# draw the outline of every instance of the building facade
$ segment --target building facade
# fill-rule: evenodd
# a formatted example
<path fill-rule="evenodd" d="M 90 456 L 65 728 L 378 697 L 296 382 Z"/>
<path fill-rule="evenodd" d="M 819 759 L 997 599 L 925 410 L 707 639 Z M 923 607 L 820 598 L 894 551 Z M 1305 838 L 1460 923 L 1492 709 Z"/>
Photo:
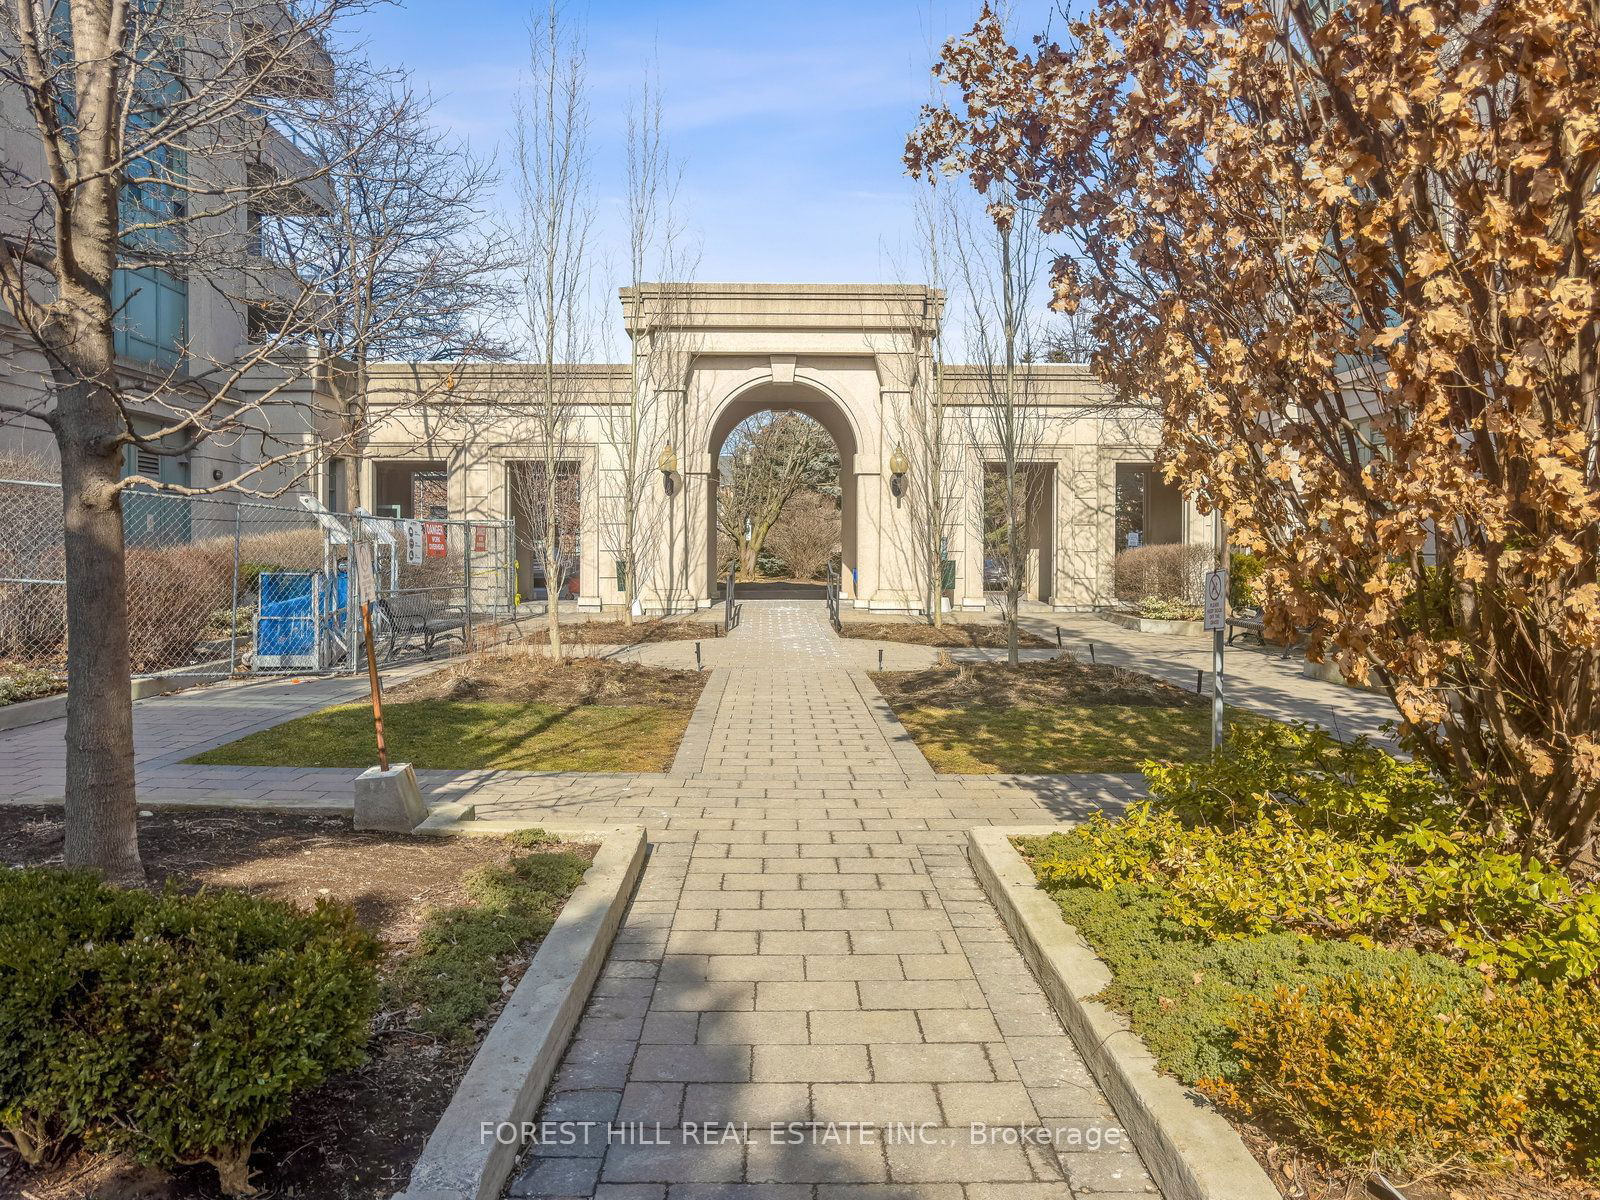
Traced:
<path fill-rule="evenodd" d="M 932 352 L 943 297 L 930 287 L 885 285 L 695 284 L 622 289 L 623 317 L 637 357 L 630 364 L 557 367 L 563 415 L 557 458 L 574 475 L 578 605 L 593 610 L 623 604 L 624 531 L 631 515 L 638 566 L 638 603 L 648 613 L 692 611 L 718 602 L 717 495 L 721 448 L 738 423 L 762 411 L 798 411 L 815 418 L 833 438 L 840 458 L 842 591 L 847 605 L 890 614 L 926 611 L 926 547 L 935 535 L 947 562 L 941 604 L 956 611 L 985 605 L 984 474 L 1003 459 L 997 373 L 973 366 L 934 367 Z M 1113 556 L 1125 546 L 1153 542 L 1212 543 L 1214 528 L 1153 469 L 1161 429 L 1149 412 L 1117 405 L 1084 365 L 1031 364 L 1017 376 L 1012 432 L 1029 496 L 1027 601 L 1055 610 L 1080 610 L 1110 603 Z M 510 482 L 521 464 L 543 459 L 543 368 L 529 364 L 386 364 L 373 371 L 370 433 L 361 455 L 359 492 L 369 509 L 398 516 L 446 515 L 528 522 Z M 930 523 L 932 474 L 943 513 L 935 533 Z M 523 552 L 519 588 L 531 596 L 533 567 Z"/>

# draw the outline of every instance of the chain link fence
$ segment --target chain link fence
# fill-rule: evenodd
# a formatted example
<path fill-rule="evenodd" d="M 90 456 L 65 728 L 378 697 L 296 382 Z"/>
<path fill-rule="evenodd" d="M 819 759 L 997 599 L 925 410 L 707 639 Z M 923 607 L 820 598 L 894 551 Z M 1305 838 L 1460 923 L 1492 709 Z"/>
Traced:
<path fill-rule="evenodd" d="M 371 599 L 375 650 L 386 661 L 463 649 L 480 633 L 513 615 L 515 552 L 510 521 L 409 520 L 329 513 L 314 504 L 271 504 L 130 489 L 123 496 L 132 673 L 220 678 L 239 673 L 334 673 L 365 668 L 360 602 Z M 0 693 L 0 702 L 60 690 L 66 664 L 65 579 L 61 495 L 57 484 L 0 479 Z"/>

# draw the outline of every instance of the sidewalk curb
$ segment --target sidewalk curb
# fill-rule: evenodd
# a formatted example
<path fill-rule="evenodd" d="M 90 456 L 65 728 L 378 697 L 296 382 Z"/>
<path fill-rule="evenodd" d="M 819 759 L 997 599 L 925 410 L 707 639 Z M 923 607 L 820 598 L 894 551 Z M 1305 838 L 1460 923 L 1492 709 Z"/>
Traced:
<path fill-rule="evenodd" d="M 1166 1200 L 1283 1200 L 1280 1194 L 1230 1124 L 1206 1101 L 1157 1068 L 1155 1059 L 1124 1018 L 1093 998 L 1111 983 L 1111 972 L 1063 917 L 1054 902 L 1040 888 L 1010 838 L 1062 832 L 1060 826 L 973 828 L 968 835 L 969 856 L 976 875 L 1122 1123 Z"/>
<path fill-rule="evenodd" d="M 527 821 L 507 822 L 463 820 L 453 825 L 442 822 L 420 832 L 437 835 L 505 833 L 505 827 L 536 827 L 574 839 L 599 835 L 600 846 L 593 863 L 559 915 L 493 1027 L 488 1032 L 412 1170 L 407 1190 L 396 1195 L 395 1200 L 494 1200 L 500 1195 L 520 1153 L 520 1142 L 483 1137 L 484 1126 L 523 1125 L 534 1118 L 606 958 L 644 862 L 647 838 L 641 825 L 571 828 Z"/>

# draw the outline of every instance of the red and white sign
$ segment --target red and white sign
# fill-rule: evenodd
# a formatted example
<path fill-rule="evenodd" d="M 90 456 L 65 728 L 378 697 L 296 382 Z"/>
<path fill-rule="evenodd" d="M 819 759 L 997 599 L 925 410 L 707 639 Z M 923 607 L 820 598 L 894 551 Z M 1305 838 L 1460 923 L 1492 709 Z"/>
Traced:
<path fill-rule="evenodd" d="M 474 552 L 482 553 L 488 551 L 488 529 L 482 525 L 473 527 L 473 548 Z"/>
<path fill-rule="evenodd" d="M 427 557 L 446 557 L 448 552 L 447 531 L 446 525 L 441 522 L 425 522 L 423 526 L 424 532 L 425 552 Z"/>

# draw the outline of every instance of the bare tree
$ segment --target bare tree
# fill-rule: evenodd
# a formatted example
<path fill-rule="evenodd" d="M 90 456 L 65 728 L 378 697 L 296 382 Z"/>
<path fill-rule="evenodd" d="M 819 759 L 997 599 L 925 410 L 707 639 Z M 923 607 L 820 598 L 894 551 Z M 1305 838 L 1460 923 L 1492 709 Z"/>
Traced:
<path fill-rule="evenodd" d="M 590 302 L 593 209 L 590 191 L 590 117 L 585 55 L 579 35 L 565 23 L 560 4 L 553 0 L 530 28 L 529 76 L 517 106 L 514 139 L 515 180 L 519 218 L 516 272 L 521 330 L 536 365 L 531 395 L 513 397 L 531 417 L 538 470 L 522 473 L 538 492 L 524 498 L 525 522 L 519 522 L 519 537 L 527 540 L 545 576 L 551 654 L 561 656 L 559 592 L 578 553 L 576 531 L 566 526 L 574 512 L 566 497 L 575 469 L 572 440 L 575 407 L 584 399 L 585 376 L 573 368 L 591 355 L 594 325 Z"/>
<path fill-rule="evenodd" d="M 432 102 L 399 73 L 376 71 L 363 62 L 337 63 L 333 85 L 341 103 L 299 139 L 302 148 L 327 169 L 321 202 L 310 211 L 265 212 L 254 217 L 252 233 L 264 254 L 284 262 L 330 300 L 327 319 L 309 329 L 311 341 L 327 355 L 339 354 L 349 365 L 329 378 L 334 407 L 347 414 L 352 430 L 365 429 L 370 363 L 377 361 L 429 361 L 503 357 L 506 348 L 486 324 L 505 308 L 504 272 L 511 264 L 507 237 L 487 221 L 487 207 L 498 180 L 492 163 L 474 156 L 464 143 L 441 137 L 431 124 Z M 438 400 L 446 377 L 427 376 L 419 400 Z M 358 503 L 359 474 L 353 469 L 346 474 L 345 509 Z"/>
<path fill-rule="evenodd" d="M 220 8 L 209 0 L 114 3 L 104 0 L 5 0 L 0 9 L 0 108 L 21 151 L 0 165 L 0 299 L 42 361 L 39 400 L 0 403 L 0 415 L 42 423 L 52 432 L 60 459 L 65 542 L 68 673 L 65 861 L 120 881 L 141 879 L 134 780 L 129 653 L 121 494 L 135 485 L 195 493 L 243 490 L 278 495 L 354 439 L 350 427 L 328 429 L 321 394 L 340 346 L 315 343 L 311 331 L 327 328 L 338 303 L 292 270 L 258 256 L 247 235 L 250 214 L 324 183 L 330 166 L 292 152 L 281 131 L 319 127 L 339 111 L 326 44 L 344 16 L 367 8 L 366 0 L 235 0 Z M 236 315 L 250 343 L 243 352 L 176 331 L 138 371 L 117 356 L 137 304 L 180 282 Z M 236 473 L 190 487 L 123 472 L 124 450 L 180 458 L 219 436 L 259 452 Z"/>
<path fill-rule="evenodd" d="M 626 210 L 629 238 L 628 330 L 630 345 L 630 396 L 626 407 L 608 409 L 608 433 L 620 463 L 611 524 L 617 528 L 626 621 L 630 624 L 640 597 L 647 557 L 639 552 L 640 542 L 666 531 L 640 528 L 644 514 L 653 510 L 644 493 L 654 480 L 657 458 L 670 439 L 658 398 L 663 390 L 681 386 L 686 336 L 688 280 L 693 277 L 698 257 L 686 234 L 678 201 L 683 166 L 673 158 L 666 136 L 659 88 L 649 71 L 628 112 L 626 134 Z"/>
<path fill-rule="evenodd" d="M 950 190 L 928 187 L 914 194 L 915 245 L 913 254 L 914 274 L 930 290 L 917 292 L 907 301 L 906 324 L 917 332 L 911 354 L 885 357 L 884 361 L 897 375 L 903 397 L 889 414 L 902 452 L 907 454 L 910 467 L 896 501 L 907 506 L 913 530 L 913 572 L 920 585 L 924 610 L 930 624 L 943 624 L 943 578 L 949 532 L 949 516 L 954 503 L 953 474 L 950 469 L 945 384 L 944 308 L 951 290 L 947 276 L 954 229 Z"/>
<path fill-rule="evenodd" d="M 970 436 L 982 463 L 975 485 L 984 488 L 984 528 L 975 532 L 984 540 L 985 554 L 998 559 L 1003 577 L 1002 617 L 1007 631 L 1008 663 L 1019 663 L 1018 623 L 1022 591 L 1029 576 L 1029 518 L 1040 498 L 1039 475 L 1026 461 L 1027 449 L 1039 441 L 1043 422 L 1027 363 L 1037 355 L 1043 341 L 1035 317 L 1034 292 L 1042 277 L 1043 253 L 1035 223 L 1021 215 L 1014 195 L 997 186 L 986 205 L 990 221 L 958 221 L 953 245 L 967 305 L 965 330 L 976 389 L 971 401 Z M 1039 571 L 1052 570 L 1051 564 L 1039 563 Z"/>
<path fill-rule="evenodd" d="M 840 552 L 841 519 L 838 499 L 806 490 L 792 498 L 767 534 L 765 546 L 777 557 L 783 561 L 790 576 L 803 581 L 817 578 L 833 557 Z"/>
<path fill-rule="evenodd" d="M 739 574 L 750 578 L 757 573 L 757 561 L 770 530 L 793 498 L 805 491 L 837 492 L 838 455 L 830 436 L 815 420 L 801 413 L 792 411 L 754 417 L 740 424 L 730 436 L 723 453 L 731 466 L 719 490 L 718 518 L 722 533 L 737 549 Z"/>

